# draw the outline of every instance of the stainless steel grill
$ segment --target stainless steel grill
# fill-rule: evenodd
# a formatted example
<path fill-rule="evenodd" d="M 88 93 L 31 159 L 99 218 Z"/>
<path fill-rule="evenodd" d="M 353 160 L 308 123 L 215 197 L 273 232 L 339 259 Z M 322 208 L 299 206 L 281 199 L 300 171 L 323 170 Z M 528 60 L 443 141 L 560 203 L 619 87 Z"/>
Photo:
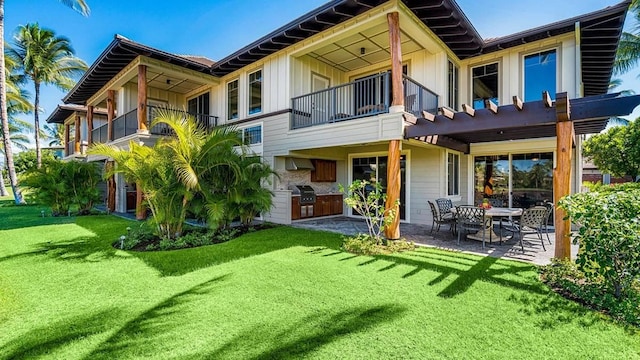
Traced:
<path fill-rule="evenodd" d="M 300 205 L 304 205 L 313 204 L 316 202 L 316 197 L 315 190 L 311 186 L 307 185 L 295 185 L 290 187 L 294 195 L 300 195 Z"/>

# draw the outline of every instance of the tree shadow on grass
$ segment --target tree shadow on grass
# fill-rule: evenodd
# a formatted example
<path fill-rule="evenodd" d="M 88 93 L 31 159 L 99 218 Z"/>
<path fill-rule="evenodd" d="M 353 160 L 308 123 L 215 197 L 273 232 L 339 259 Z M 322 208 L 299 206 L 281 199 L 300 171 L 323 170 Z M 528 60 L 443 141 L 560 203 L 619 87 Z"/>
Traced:
<path fill-rule="evenodd" d="M 177 326 L 176 319 L 180 319 L 179 313 L 183 306 L 199 297 L 208 295 L 216 289 L 219 284 L 227 279 L 229 273 L 205 281 L 195 285 L 162 301 L 129 321 L 114 334 L 106 340 L 85 358 L 90 359 L 104 358 L 109 359 L 115 359 L 130 356 L 133 348 L 136 353 L 147 351 L 153 354 L 154 339 L 173 329 Z"/>
<path fill-rule="evenodd" d="M 488 256 L 483 257 L 431 249 L 421 249 L 416 251 L 405 253 L 400 256 L 388 255 L 379 255 L 358 264 L 356 266 L 369 266 L 379 261 L 392 262 L 378 271 L 386 271 L 399 265 L 407 265 L 414 268 L 402 277 L 413 276 L 423 270 L 428 270 L 439 274 L 427 284 L 432 285 L 438 284 L 453 275 L 455 279 L 436 295 L 443 298 L 452 298 L 466 292 L 477 282 L 482 281 L 521 291 L 517 295 L 512 294 L 505 300 L 521 304 L 521 313 L 525 316 L 531 317 L 540 329 L 551 329 L 561 325 L 576 322 L 583 327 L 590 327 L 602 321 L 602 317 L 596 312 L 592 311 L 577 303 L 563 298 L 552 291 L 536 277 L 529 274 L 537 269 L 533 265 L 511 261 L 504 261 Z"/>
<path fill-rule="evenodd" d="M 116 308 L 112 308 L 88 315 L 80 315 L 73 317 L 60 320 L 42 327 L 31 330 L 17 337 L 5 344 L 0 344 L 0 359 L 33 358 L 47 355 L 72 343 L 109 330 L 108 320 L 117 318 L 118 312 Z"/>
<path fill-rule="evenodd" d="M 194 355 L 193 358 L 241 358 L 258 360 L 281 359 L 297 359 L 302 358 L 328 344 L 350 335 L 373 328 L 383 323 L 392 321 L 406 312 L 406 308 L 393 304 L 388 304 L 372 307 L 356 307 L 335 313 L 331 313 L 308 316 L 280 331 L 275 332 L 267 330 L 274 328 L 269 324 L 258 326 L 237 335 L 219 348 Z"/>

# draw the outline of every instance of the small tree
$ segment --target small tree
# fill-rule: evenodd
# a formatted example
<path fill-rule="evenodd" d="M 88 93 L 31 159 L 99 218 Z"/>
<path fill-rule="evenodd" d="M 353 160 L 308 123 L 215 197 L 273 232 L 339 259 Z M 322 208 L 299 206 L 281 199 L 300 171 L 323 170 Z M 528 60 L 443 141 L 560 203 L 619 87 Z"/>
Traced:
<path fill-rule="evenodd" d="M 626 294 L 634 282 L 640 280 L 640 184 L 629 183 L 619 186 L 601 187 L 597 192 L 579 193 L 563 198 L 559 204 L 567 213 L 573 222 L 581 227 L 573 239 L 581 244 L 577 259 L 578 267 L 584 272 L 586 277 L 597 283 L 599 278 L 604 279 L 606 287 L 617 299 Z"/>
<path fill-rule="evenodd" d="M 370 239 L 378 245 L 382 244 L 382 233 L 387 225 L 392 223 L 396 215 L 395 210 L 385 210 L 386 194 L 383 193 L 379 183 L 374 183 L 364 180 L 356 180 L 350 184 L 344 202 L 364 217 L 368 230 Z M 344 193 L 344 188 L 340 183 L 339 190 Z"/>
<path fill-rule="evenodd" d="M 587 139 L 583 145 L 583 155 L 592 160 L 594 164 L 602 171 L 618 177 L 629 175 L 635 179 L 640 173 L 640 120 L 631 121 L 627 126 L 619 126 L 613 127 L 600 134 L 594 135 Z"/>

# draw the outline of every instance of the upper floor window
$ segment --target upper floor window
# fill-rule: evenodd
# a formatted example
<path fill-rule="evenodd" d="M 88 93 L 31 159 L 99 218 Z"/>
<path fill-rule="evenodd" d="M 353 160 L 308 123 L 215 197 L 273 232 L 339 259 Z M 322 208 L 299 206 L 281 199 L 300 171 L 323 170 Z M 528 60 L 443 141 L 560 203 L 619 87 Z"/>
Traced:
<path fill-rule="evenodd" d="M 448 62 L 448 101 L 447 106 L 457 111 L 458 107 L 458 79 L 459 69 L 457 65 L 450 60 Z"/>
<path fill-rule="evenodd" d="M 556 84 L 557 62 L 556 51 L 555 49 L 524 56 L 524 101 L 531 101 L 540 100 L 543 91 L 548 91 L 552 99 L 555 98 L 556 90 Z"/>
<path fill-rule="evenodd" d="M 262 74 L 262 69 L 257 71 L 249 74 L 248 84 L 249 88 L 249 109 L 248 114 L 250 115 L 258 113 L 262 111 L 262 81 L 263 83 Z"/>
<path fill-rule="evenodd" d="M 210 107 L 209 109 L 210 101 L 210 97 L 208 92 L 191 99 L 187 100 L 187 108 L 189 113 L 193 115 L 209 115 Z"/>
<path fill-rule="evenodd" d="M 447 152 L 447 195 L 449 196 L 460 195 L 460 155 L 455 153 Z"/>
<path fill-rule="evenodd" d="M 238 79 L 232 81 L 227 84 L 227 119 L 230 120 L 238 118 Z"/>
<path fill-rule="evenodd" d="M 257 125 L 259 126 L 255 126 L 242 129 L 242 138 L 243 144 L 248 145 L 258 144 L 262 143 L 262 125 Z"/>
<path fill-rule="evenodd" d="M 473 68 L 472 71 L 473 105 L 474 109 L 480 109 L 484 108 L 484 101 L 487 100 L 491 101 L 497 105 L 499 105 L 498 90 L 499 90 L 498 85 L 499 78 L 498 73 L 499 63 L 493 63 Z"/>

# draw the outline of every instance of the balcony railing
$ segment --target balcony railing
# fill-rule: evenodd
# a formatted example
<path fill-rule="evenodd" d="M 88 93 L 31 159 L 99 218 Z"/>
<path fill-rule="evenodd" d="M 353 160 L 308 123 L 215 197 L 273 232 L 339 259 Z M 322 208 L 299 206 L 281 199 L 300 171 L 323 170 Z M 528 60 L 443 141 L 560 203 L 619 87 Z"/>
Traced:
<path fill-rule="evenodd" d="M 112 139 L 117 139 L 137 133 L 138 128 L 137 109 L 135 109 L 114 119 L 112 123 L 112 130 L 113 134 Z M 217 126 L 218 117 L 205 114 L 189 114 L 195 118 L 197 123 L 199 123 L 206 131 L 210 131 Z M 92 143 L 106 143 L 109 137 L 108 130 L 108 124 L 105 124 L 92 130 Z M 170 135 L 173 133 L 166 124 L 157 124 L 148 131 L 155 135 Z M 156 113 L 160 108 L 153 106 L 147 106 L 147 124 L 150 124 L 155 117 Z M 179 113 L 188 114 L 186 112 L 178 111 Z"/>
<path fill-rule="evenodd" d="M 295 129 L 336 122 L 359 118 L 388 112 L 391 101 L 391 93 L 390 72 L 385 72 L 319 91 L 292 98 L 292 113 L 290 123 L 290 128 Z M 409 77 L 405 75 L 403 81 L 404 86 L 405 102 L 406 111 L 420 117 L 423 110 L 435 113 L 438 106 L 438 95 Z"/>

